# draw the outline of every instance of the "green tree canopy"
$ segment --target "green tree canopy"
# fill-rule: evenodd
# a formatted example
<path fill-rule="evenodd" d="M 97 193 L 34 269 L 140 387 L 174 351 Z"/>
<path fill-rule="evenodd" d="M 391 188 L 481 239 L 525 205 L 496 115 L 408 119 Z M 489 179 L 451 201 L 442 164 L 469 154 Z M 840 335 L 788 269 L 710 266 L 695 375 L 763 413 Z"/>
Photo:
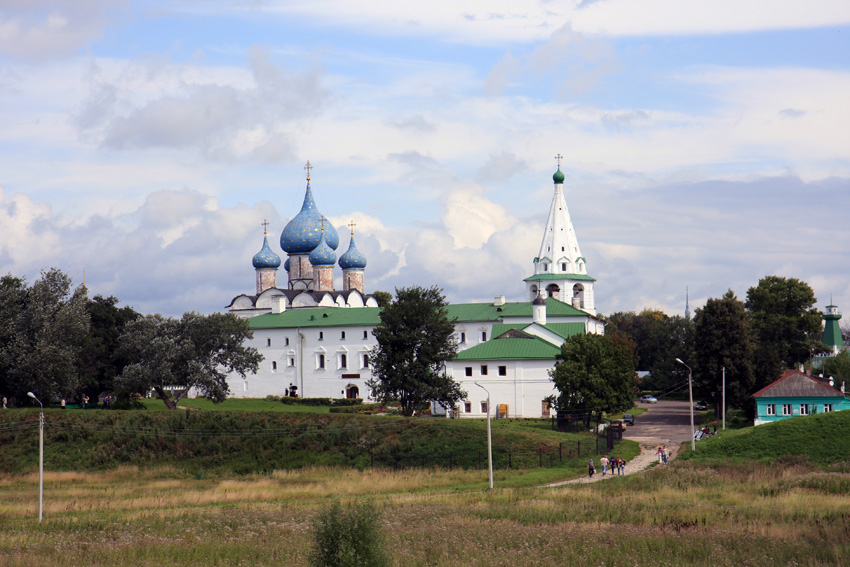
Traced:
<path fill-rule="evenodd" d="M 744 304 L 736 298 L 730 289 L 721 299 L 710 298 L 704 307 L 696 310 L 694 325 L 696 364 L 692 365 L 694 373 L 694 389 L 699 396 L 708 397 L 721 392 L 722 368 L 726 367 L 726 381 L 727 405 L 739 408 L 747 408 L 755 386 L 754 362 L 755 358 L 755 337 Z"/>
<path fill-rule="evenodd" d="M 179 400 L 186 396 L 192 387 L 199 389 L 204 396 L 215 402 L 222 402 L 228 395 L 227 374 L 234 372 L 244 377 L 249 373 L 256 373 L 262 358 L 255 348 L 244 346 L 244 342 L 253 336 L 247 320 L 238 318 L 232 314 L 213 314 L 206 316 L 188 312 L 180 320 L 159 315 L 149 316 L 128 323 L 121 339 L 121 353 L 130 360 L 114 383 L 123 395 L 146 392 L 153 389 L 169 409 L 175 409 Z M 166 390 L 173 387 L 179 388 L 172 398 Z"/>
<path fill-rule="evenodd" d="M 413 287 L 396 289 L 396 300 L 383 308 L 380 315 L 381 323 L 372 331 L 378 342 L 370 355 L 370 366 L 374 377 L 366 383 L 375 398 L 383 402 L 394 400 L 400 401 L 403 414 L 410 416 L 418 406 L 425 402 L 436 402 L 451 408 L 467 395 L 445 371 L 445 362 L 454 357 L 457 351 L 454 335 L 455 321 L 448 319 L 445 298 L 438 287 Z"/>
<path fill-rule="evenodd" d="M 820 372 L 825 377 L 833 377 L 838 387 L 840 387 L 841 381 L 846 382 L 846 386 L 850 388 L 850 351 L 844 350 L 837 355 L 824 360 Z"/>
<path fill-rule="evenodd" d="M 392 302 L 393 298 L 392 294 L 388 292 L 378 290 L 380 291 L 375 291 L 371 294 L 375 299 L 380 307 L 384 307 L 388 305 Z"/>
<path fill-rule="evenodd" d="M 43 272 L 39 280 L 28 288 L 24 279 L 6 276 L 0 282 L 0 360 L 0 378 L 4 392 L 8 392 L 20 402 L 26 399 L 26 392 L 31 391 L 44 403 L 73 396 L 80 385 L 77 360 L 83 343 L 89 332 L 89 317 L 86 307 L 86 291 L 83 285 L 73 291 L 71 278 L 55 267 Z"/>
<path fill-rule="evenodd" d="M 554 369 L 549 372 L 559 393 L 557 404 L 558 410 L 576 410 L 587 415 L 592 411 L 599 410 L 611 412 L 625 410 L 631 407 L 637 391 L 634 365 L 635 360 L 628 344 L 603 335 L 586 334 L 569 337 L 563 344 Z"/>

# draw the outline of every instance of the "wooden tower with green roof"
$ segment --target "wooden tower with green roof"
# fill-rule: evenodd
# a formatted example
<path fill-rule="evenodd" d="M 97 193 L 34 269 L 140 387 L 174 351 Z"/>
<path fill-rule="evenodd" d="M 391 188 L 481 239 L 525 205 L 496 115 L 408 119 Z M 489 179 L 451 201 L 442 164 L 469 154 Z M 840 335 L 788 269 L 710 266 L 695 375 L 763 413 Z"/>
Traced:
<path fill-rule="evenodd" d="M 824 317 L 824 324 L 823 343 L 831 347 L 833 354 L 838 354 L 844 347 L 844 343 L 839 324 L 841 318 L 841 314 L 838 310 L 837 306 L 833 305 L 827 305 Z"/>
<path fill-rule="evenodd" d="M 553 176 L 554 186 L 554 193 L 538 256 L 533 259 L 534 274 L 524 280 L 526 284 L 528 301 L 534 300 L 539 294 L 559 300 L 592 315 L 596 314 L 593 286 L 596 280 L 586 273 L 586 260 L 582 255 L 566 203 L 563 190 L 564 176 L 560 169 L 561 154 L 555 157 L 558 161 L 558 169 Z"/>

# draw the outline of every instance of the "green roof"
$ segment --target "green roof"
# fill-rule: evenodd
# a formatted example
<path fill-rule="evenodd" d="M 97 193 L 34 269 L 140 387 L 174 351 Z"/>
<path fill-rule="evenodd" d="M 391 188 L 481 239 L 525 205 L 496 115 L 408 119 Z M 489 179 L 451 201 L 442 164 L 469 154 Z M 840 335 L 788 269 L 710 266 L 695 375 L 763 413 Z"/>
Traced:
<path fill-rule="evenodd" d="M 469 360 L 512 360 L 555 359 L 561 349 L 537 337 L 528 338 L 512 338 L 494 339 L 462 351 L 457 354 L 454 360 L 460 361 Z"/>
<path fill-rule="evenodd" d="M 544 327 L 565 339 L 577 335 L 585 334 L 585 323 L 548 323 Z"/>
<path fill-rule="evenodd" d="M 491 335 L 494 340 L 506 332 L 513 330 L 517 331 L 524 332 L 523 330 L 531 324 L 529 323 L 518 323 L 514 324 L 495 324 L 492 326 Z"/>
<path fill-rule="evenodd" d="M 461 322 L 496 321 L 500 318 L 505 319 L 513 317 L 532 317 L 533 313 L 531 302 L 511 302 L 497 307 L 491 303 L 477 303 L 448 305 L 447 309 L 450 319 L 455 317 Z M 577 309 L 568 304 L 552 298 L 546 298 L 547 317 L 562 317 L 566 316 L 585 317 L 589 314 Z"/>
<path fill-rule="evenodd" d="M 269 313 L 257 316 L 249 319 L 250 329 L 256 329 L 314 327 L 353 326 L 374 326 L 380 323 L 379 314 L 382 308 L 368 307 L 361 308 L 318 308 L 290 309 L 278 314 Z"/>
<path fill-rule="evenodd" d="M 595 278 L 585 274 L 537 274 L 524 279 L 523 281 L 556 280 L 554 279 L 565 279 L 583 281 L 596 281 Z"/>

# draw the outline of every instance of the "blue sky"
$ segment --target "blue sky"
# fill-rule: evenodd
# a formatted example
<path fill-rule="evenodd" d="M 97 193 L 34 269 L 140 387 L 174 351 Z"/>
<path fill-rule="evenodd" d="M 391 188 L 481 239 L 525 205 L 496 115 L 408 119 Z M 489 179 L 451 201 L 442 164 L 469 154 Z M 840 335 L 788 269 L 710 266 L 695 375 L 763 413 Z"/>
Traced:
<path fill-rule="evenodd" d="M 111 295 L 143 312 L 215 311 L 255 287 L 251 258 L 262 246 L 262 220 L 269 219 L 272 246 L 303 200 L 305 161 L 313 162 L 313 187 L 319 208 L 344 235 L 354 219 L 358 248 L 368 257 L 367 290 L 426 284 L 440 285 L 452 301 L 521 299 L 551 198 L 556 153 L 565 155 L 566 197 L 590 274 L 597 278 L 596 307 L 603 313 L 652 307 L 681 314 L 687 285 L 692 309 L 732 288 L 741 297 L 766 274 L 800 278 L 814 287 L 821 308 L 830 301 L 850 309 L 850 227 L 850 6 L 846 1 L 610 0 L 563 2 L 490 0 L 417 3 L 372 1 L 213 1 L 8 0 L 0 6 L 0 270 L 36 279 L 40 271 L 55 265 L 88 285 L 90 292 Z"/>

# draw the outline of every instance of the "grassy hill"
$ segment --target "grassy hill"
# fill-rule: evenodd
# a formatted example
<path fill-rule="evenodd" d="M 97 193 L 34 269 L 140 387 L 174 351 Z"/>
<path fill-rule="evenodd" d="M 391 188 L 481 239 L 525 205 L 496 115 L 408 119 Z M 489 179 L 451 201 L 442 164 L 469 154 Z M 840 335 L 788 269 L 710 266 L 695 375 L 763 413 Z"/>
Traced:
<path fill-rule="evenodd" d="M 727 431 L 702 441 L 698 441 L 696 452 L 687 451 L 680 458 L 702 461 L 723 460 L 771 460 L 790 455 L 807 457 L 812 463 L 822 466 L 850 461 L 850 411 L 844 411 L 797 417 L 755 427 Z"/>
<path fill-rule="evenodd" d="M 156 411 L 46 410 L 45 465 L 52 470 L 98 471 L 125 465 L 174 467 L 199 474 L 210 472 L 234 472 L 238 474 L 317 466 L 447 467 L 477 468 L 486 465 L 486 421 L 469 419 L 457 420 L 323 413 L 252 411 Z M 580 468 L 580 460 L 576 452 L 580 442 L 584 458 L 596 444 L 592 437 L 553 432 L 549 420 L 503 419 L 493 421 L 494 461 L 497 468 L 563 467 Z M 38 410 L 11 410 L 0 413 L 0 444 L 3 448 L 0 472 L 14 474 L 37 469 Z M 628 441 L 622 456 L 630 459 L 638 450 Z"/>

